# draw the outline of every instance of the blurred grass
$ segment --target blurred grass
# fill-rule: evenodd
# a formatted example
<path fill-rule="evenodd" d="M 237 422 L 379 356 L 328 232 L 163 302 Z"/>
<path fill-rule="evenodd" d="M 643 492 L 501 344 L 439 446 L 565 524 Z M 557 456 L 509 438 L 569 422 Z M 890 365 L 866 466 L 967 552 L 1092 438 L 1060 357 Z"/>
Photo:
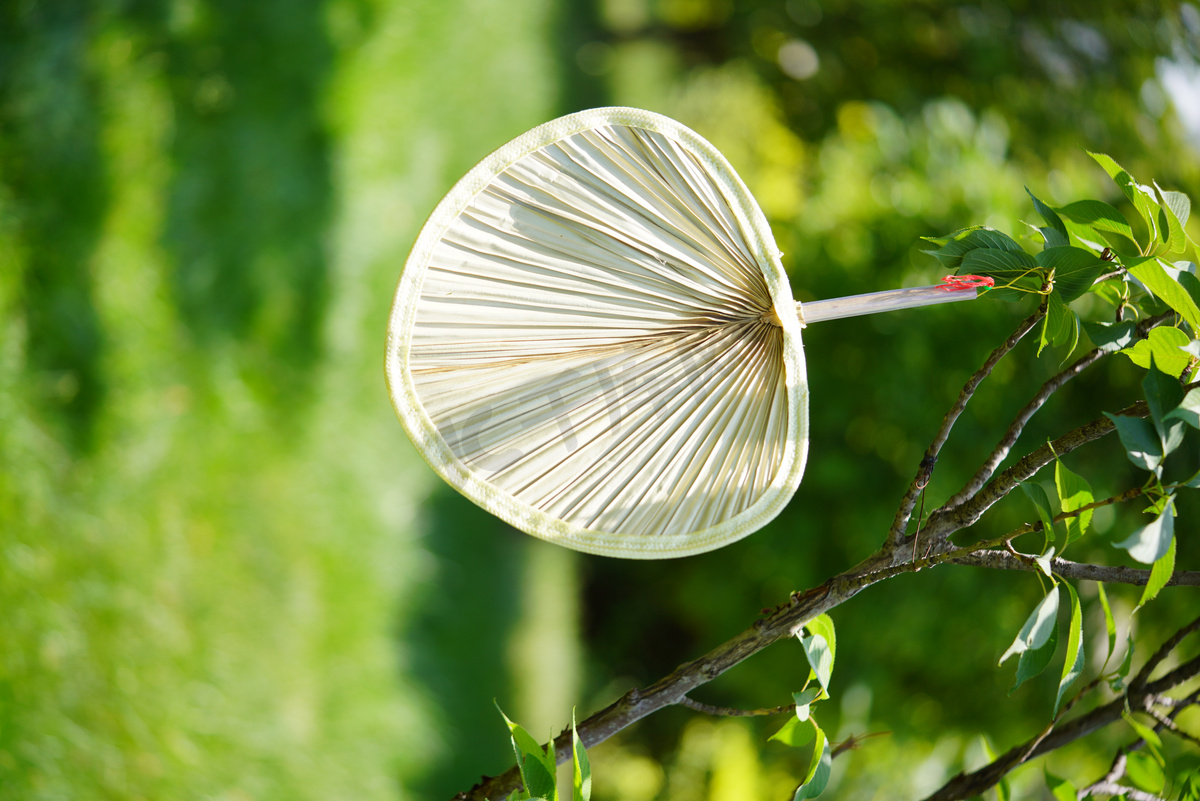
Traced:
<path fill-rule="evenodd" d="M 492 2 L 148 2 L 81 7 L 6 3 L 0 21 L 0 653 L 0 796 L 7 798 L 408 798 L 455 753 L 471 754 L 472 742 L 442 737 L 440 699 L 423 691 L 420 660 L 467 666 L 460 674 L 508 673 L 508 668 L 469 659 L 478 643 L 461 641 L 436 657 L 414 655 L 409 635 L 419 610 L 441 601 L 433 558 L 417 538 L 417 508 L 432 485 L 391 414 L 381 376 L 383 327 L 394 283 L 417 228 L 451 181 L 497 144 L 553 114 L 557 97 L 551 4 Z M 511 621 L 501 608 L 481 610 L 477 620 L 503 638 Z M 504 749 L 500 725 L 474 735 Z"/>

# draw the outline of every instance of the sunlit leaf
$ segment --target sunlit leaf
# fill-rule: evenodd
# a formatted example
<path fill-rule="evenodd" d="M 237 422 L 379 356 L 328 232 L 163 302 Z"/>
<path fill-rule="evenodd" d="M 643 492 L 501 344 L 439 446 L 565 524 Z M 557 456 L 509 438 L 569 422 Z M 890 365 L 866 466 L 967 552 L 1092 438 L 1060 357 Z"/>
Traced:
<path fill-rule="evenodd" d="M 1058 627 L 1052 617 L 1048 640 L 1041 645 L 1022 652 L 1018 663 L 1014 685 L 1010 690 L 1010 694 L 1028 680 L 1041 674 L 1048 666 L 1052 659 L 1057 648 L 1058 638 Z"/>
<path fill-rule="evenodd" d="M 1067 205 L 1057 210 L 1060 215 L 1093 231 L 1122 257 L 1135 257 L 1141 255 L 1141 250 L 1134 238 L 1132 230 L 1128 222 L 1120 212 L 1109 204 L 1096 200 L 1082 200 Z"/>
<path fill-rule="evenodd" d="M 1155 183 L 1155 191 L 1167 225 L 1169 229 L 1169 235 L 1166 239 L 1170 253 L 1182 253 L 1187 247 L 1187 237 L 1183 227 L 1186 215 L 1182 221 L 1171 200 L 1180 205 L 1181 210 L 1190 211 L 1190 201 L 1187 196 L 1177 192 L 1169 193 L 1164 191 Z M 1182 198 L 1182 204 L 1177 198 Z M 1168 199 L 1169 195 L 1174 197 Z"/>
<path fill-rule="evenodd" d="M 1065 658 L 1056 697 L 1053 715 L 1057 717 L 1066 690 L 1082 673 L 1085 666 L 1084 647 L 1082 633 L 1082 617 L 1081 606 L 1076 592 L 1071 585 L 1067 584 L 1071 605 L 1071 614 L 1068 632 Z"/>
<path fill-rule="evenodd" d="M 1055 473 L 1055 481 L 1062 512 L 1073 512 L 1095 501 L 1089 482 L 1065 466 L 1061 460 L 1056 460 Z M 1082 537 L 1088 530 L 1093 514 L 1093 510 L 1086 510 L 1073 517 L 1069 517 L 1064 520 L 1067 536 L 1063 549 L 1069 543 Z"/>
<path fill-rule="evenodd" d="M 572 743 L 573 765 L 573 801 L 590 801 L 592 785 L 590 762 L 583 744 L 578 734 L 573 709 L 572 714 Z"/>
<path fill-rule="evenodd" d="M 791 747 L 802 747 L 812 742 L 819 728 L 811 717 L 801 720 L 794 716 L 788 719 L 780 729 L 768 738 Z"/>
<path fill-rule="evenodd" d="M 1167 273 L 1162 264 L 1156 259 L 1147 259 L 1128 266 L 1129 272 L 1140 281 L 1157 297 L 1182 316 L 1185 321 L 1191 326 L 1193 331 L 1200 332 L 1200 308 L 1183 287 Z"/>
<path fill-rule="evenodd" d="M 801 644 L 815 677 L 827 695 L 833 666 L 833 654 L 825 638 L 819 634 L 800 638 Z"/>
<path fill-rule="evenodd" d="M 1189 337 L 1180 329 L 1167 326 L 1160 326 L 1151 330 L 1147 338 L 1139 341 L 1131 348 L 1121 351 L 1140 367 L 1148 368 L 1152 359 L 1162 371 L 1176 376 L 1184 371 L 1190 362 L 1189 354 L 1180 349 L 1189 343 Z"/>
<path fill-rule="evenodd" d="M 538 742 L 522 727 L 512 721 L 500 710 L 501 714 L 509 728 L 516 761 L 526 790 L 532 796 L 543 797 L 552 801 L 557 800 L 556 767 L 553 742 L 551 739 L 544 751 Z"/>
<path fill-rule="evenodd" d="M 1149 579 L 1138 604 L 1139 608 L 1155 598 L 1162 588 L 1166 586 L 1174 572 L 1176 551 L 1176 540 L 1172 538 L 1165 553 L 1153 563 Z"/>
<path fill-rule="evenodd" d="M 1139 789 L 1157 796 L 1162 794 L 1165 788 L 1165 775 L 1162 768 L 1149 753 L 1141 751 L 1134 751 L 1126 754 L 1126 775 L 1131 784 Z"/>
<path fill-rule="evenodd" d="M 1105 659 L 1105 665 L 1112 656 L 1114 652 L 1117 634 L 1114 618 L 1111 609 L 1104 586 L 1102 582 L 1097 582 L 1096 585 L 1098 596 L 1104 613 L 1108 642 L 1108 648 Z"/>
<path fill-rule="evenodd" d="M 798 720 L 802 721 L 807 720 L 810 715 L 810 709 L 811 705 L 821 694 L 823 690 L 820 686 L 807 688 L 800 692 L 793 693 L 793 697 L 795 705 L 795 713 Z"/>
<path fill-rule="evenodd" d="M 998 664 L 1003 664 L 1012 654 L 1019 654 L 1044 646 L 1053 635 L 1059 600 L 1059 589 L 1056 584 L 1039 603 L 1029 616 L 1011 645 L 1001 658 Z"/>
<path fill-rule="evenodd" d="M 1188 425 L 1194 428 L 1200 428 L 1200 387 L 1190 389 L 1176 408 L 1167 413 L 1166 417 L 1170 419 L 1178 419 L 1183 421 Z"/>
<path fill-rule="evenodd" d="M 797 789 L 793 797 L 793 801 L 806 801 L 817 797 L 826 789 L 831 775 L 832 755 L 830 744 L 822 731 L 822 738 L 823 742 L 819 758 L 815 760 L 806 773 L 806 780 Z"/>
<path fill-rule="evenodd" d="M 1088 152 L 1091 157 L 1109 174 L 1135 208 L 1147 228 L 1149 239 L 1153 241 L 1160 236 L 1157 227 L 1158 205 L 1150 189 L 1139 184 L 1129 173 L 1106 154 Z"/>
<path fill-rule="evenodd" d="M 1152 522 L 1134 531 L 1123 541 L 1115 543 L 1115 547 L 1127 550 L 1132 558 L 1145 564 L 1151 564 L 1162 558 L 1169 550 L 1173 537 L 1173 527 L 1174 519 L 1170 504 Z"/>

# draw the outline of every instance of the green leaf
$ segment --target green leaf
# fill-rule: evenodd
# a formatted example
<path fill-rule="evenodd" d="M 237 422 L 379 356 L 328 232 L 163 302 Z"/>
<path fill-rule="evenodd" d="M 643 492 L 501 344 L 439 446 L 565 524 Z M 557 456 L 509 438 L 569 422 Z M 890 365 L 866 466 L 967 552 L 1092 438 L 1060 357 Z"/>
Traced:
<path fill-rule="evenodd" d="M 1136 325 L 1132 320 L 1118 323 L 1083 323 L 1083 327 L 1094 345 L 1107 354 L 1125 349 L 1133 344 Z"/>
<path fill-rule="evenodd" d="M 795 713 L 798 720 L 803 721 L 807 720 L 810 715 L 810 705 L 817 700 L 823 691 L 821 686 L 806 689 L 800 692 L 793 693 L 793 697 L 796 708 Z"/>
<path fill-rule="evenodd" d="M 1149 470 L 1157 476 L 1161 470 L 1163 457 L 1162 444 L 1153 423 L 1140 417 L 1129 417 L 1107 413 L 1103 415 L 1113 422 L 1130 461 L 1144 470 Z"/>
<path fill-rule="evenodd" d="M 573 792 L 572 801 L 590 801 L 592 788 L 590 762 L 583 744 L 577 732 L 574 711 L 572 709 L 572 743 L 573 765 Z"/>
<path fill-rule="evenodd" d="M 543 797 L 551 801 L 557 801 L 556 770 L 553 741 L 551 740 L 544 751 L 536 740 L 523 728 L 509 719 L 497 705 L 497 707 L 509 728 L 516 760 L 526 791 L 532 796 Z"/>
<path fill-rule="evenodd" d="M 1119 255 L 1126 258 L 1141 256 L 1141 248 L 1137 245 L 1131 227 L 1123 215 L 1113 206 L 1098 200 L 1080 200 L 1056 210 L 1064 217 L 1089 229 L 1101 238 Z"/>
<path fill-rule="evenodd" d="M 824 648 L 828 651 L 827 656 L 821 653 L 820 648 L 821 644 L 813 642 L 806 646 L 804 637 L 800 638 L 812 670 L 811 676 L 816 676 L 828 698 L 828 682 L 833 670 L 836 659 L 836 631 L 832 619 L 826 614 L 821 614 L 805 623 L 804 628 L 812 635 L 822 637 Z M 815 656 L 818 662 L 826 658 L 828 663 L 823 681 L 814 660 Z"/>
<path fill-rule="evenodd" d="M 1178 419 L 1183 421 L 1188 425 L 1194 428 L 1200 428 L 1200 387 L 1191 389 L 1177 407 L 1166 414 L 1166 418 L 1171 419 Z"/>
<path fill-rule="evenodd" d="M 1162 443 L 1162 449 L 1164 456 L 1171 453 L 1182 443 L 1186 425 L 1182 420 L 1168 419 L 1168 414 L 1177 408 L 1184 400 L 1184 392 L 1179 380 L 1163 372 L 1156 367 L 1152 357 L 1148 372 L 1142 382 L 1143 389 L 1151 415 L 1152 420 Z"/>
<path fill-rule="evenodd" d="M 1110 269 L 1110 265 L 1100 259 L 1093 253 L 1085 249 L 1074 247 L 1051 247 L 1035 255 L 1035 261 L 1048 272 L 1053 271 L 1055 287 L 1064 302 L 1069 303 L 1081 296 L 1092 286 L 1096 279 Z"/>
<path fill-rule="evenodd" d="M 827 739 L 822 732 L 822 737 L 825 741 L 819 757 L 809 771 L 808 779 L 797 788 L 793 797 L 793 801 L 806 801 L 817 797 L 826 789 L 831 775 L 832 752 Z"/>
<path fill-rule="evenodd" d="M 1034 560 L 1044 574 L 1049 578 L 1053 578 L 1052 564 L 1055 554 L 1055 546 L 1050 546 L 1047 551 L 1039 556 L 1034 557 Z"/>
<path fill-rule="evenodd" d="M 1181 348 L 1187 345 L 1190 341 L 1186 333 L 1176 327 L 1160 326 L 1151 330 L 1147 338 L 1138 342 L 1131 348 L 1121 351 L 1140 367 L 1148 368 L 1152 359 L 1165 372 L 1176 375 L 1182 373 L 1190 362 L 1190 357 Z"/>
<path fill-rule="evenodd" d="M 1157 228 L 1158 206 L 1149 188 L 1139 185 L 1133 177 L 1110 157 L 1104 154 L 1088 152 L 1111 177 L 1137 211 L 1147 228 L 1150 241 L 1153 242 L 1159 235 Z"/>
<path fill-rule="evenodd" d="M 1059 602 L 1059 591 L 1057 583 L 1035 608 L 1029 616 L 1012 644 L 1000 659 L 999 664 L 1003 664 L 1012 654 L 1021 654 L 1029 650 L 1035 650 L 1044 646 L 1053 635 Z"/>
<path fill-rule="evenodd" d="M 1157 796 L 1163 794 L 1166 785 L 1164 771 L 1151 755 L 1142 751 L 1135 751 L 1126 754 L 1126 775 L 1128 779 L 1136 788 Z"/>
<path fill-rule="evenodd" d="M 1069 345 L 1066 355 L 1070 355 L 1078 341 L 1079 322 L 1077 315 L 1063 301 L 1056 290 L 1047 297 L 1047 306 L 1042 328 L 1038 352 L 1038 357 L 1047 344 L 1056 346 L 1063 345 Z"/>
<path fill-rule="evenodd" d="M 921 237 L 938 247 L 923 251 L 935 257 L 946 268 L 956 270 L 962 265 L 963 257 L 971 251 L 981 248 L 987 248 L 1024 253 L 1023 248 L 1014 240 L 1005 233 L 982 225 L 962 229 L 942 237 Z"/>
<path fill-rule="evenodd" d="M 1021 653 L 1017 668 L 1015 682 L 1009 693 L 1013 692 L 1026 681 L 1042 673 L 1049 664 L 1053 657 L 1057 647 L 1058 637 L 1058 629 L 1052 618 L 1049 637 L 1043 645 L 1025 651 Z M 1056 586 L 1053 591 L 1058 591 Z"/>
<path fill-rule="evenodd" d="M 1138 604 L 1138 609 L 1153 600 L 1170 579 L 1174 572 L 1176 551 L 1176 540 L 1172 538 L 1165 554 L 1154 562 L 1151 570 L 1151 574 L 1145 587 L 1141 598 Z"/>
<path fill-rule="evenodd" d="M 1151 523 L 1136 530 L 1122 542 L 1115 543 L 1115 547 L 1127 550 L 1132 558 L 1145 564 L 1151 564 L 1162 558 L 1169 550 L 1173 537 L 1173 524 L 1174 518 L 1170 503 L 1161 514 Z"/>
<path fill-rule="evenodd" d="M 1184 193 L 1174 191 L 1158 190 L 1163 201 L 1163 205 L 1169 208 L 1179 222 L 1181 227 L 1186 225 L 1190 215 L 1191 203 L 1190 198 Z"/>
<path fill-rule="evenodd" d="M 1045 776 L 1047 786 L 1051 793 L 1055 801 L 1077 801 L 1077 792 L 1073 785 L 1068 781 L 1058 777 L 1046 771 Z"/>
<path fill-rule="evenodd" d="M 799 639 L 814 675 L 823 690 L 828 696 L 828 688 L 833 666 L 833 653 L 824 637 L 820 635 L 813 635 Z"/>
<path fill-rule="evenodd" d="M 1114 674 L 1109 683 L 1110 688 L 1115 692 L 1119 693 L 1124 691 L 1125 687 L 1124 679 L 1128 676 L 1132 664 L 1133 650 L 1133 637 L 1132 626 L 1127 633 L 1126 650 L 1121 664 Z"/>
<path fill-rule="evenodd" d="M 1128 271 L 1141 282 L 1157 297 L 1182 316 L 1194 332 L 1200 332 L 1200 308 L 1183 287 L 1167 273 L 1160 261 L 1156 259 L 1145 259 L 1136 264 L 1128 265 Z"/>
<path fill-rule="evenodd" d="M 819 730 L 815 722 L 811 717 L 802 721 L 793 716 L 789 718 L 779 730 L 768 738 L 788 746 L 799 748 L 811 743 Z"/>
<path fill-rule="evenodd" d="M 1033 257 L 1023 251 L 1012 251 L 994 248 L 981 248 L 970 251 L 962 260 L 960 271 L 992 277 L 997 285 L 987 293 L 988 297 L 1005 301 L 1021 300 L 1026 294 L 1040 292 L 1045 282 L 1044 273 Z"/>
<path fill-rule="evenodd" d="M 1200 306 L 1200 281 L 1194 273 L 1186 268 L 1195 266 L 1187 262 L 1176 262 L 1168 272 L 1168 274 L 1175 278 L 1198 306 Z M 1194 353 L 1190 355 L 1198 355 Z"/>
<path fill-rule="evenodd" d="M 1115 623 L 1107 595 L 1102 582 L 1097 582 L 1096 585 L 1100 602 L 1104 613 L 1106 628 L 1108 639 L 1108 648 L 1105 659 L 1105 666 L 1114 652 L 1117 635 Z"/>
<path fill-rule="evenodd" d="M 1165 227 L 1169 228 L 1169 235 L 1164 238 L 1168 246 L 1168 251 L 1172 253 L 1182 253 L 1186 250 L 1187 242 L 1187 236 L 1175 207 L 1168 200 L 1168 195 L 1181 196 L 1186 203 L 1188 211 L 1190 211 L 1190 200 L 1181 193 L 1166 193 L 1155 182 L 1154 186 L 1159 204 L 1164 218 Z"/>
<path fill-rule="evenodd" d="M 1055 480 L 1059 501 L 1063 512 L 1073 512 L 1095 501 L 1089 482 L 1065 466 L 1061 460 L 1056 460 Z M 1072 541 L 1081 538 L 1088 530 L 1093 514 L 1093 510 L 1087 510 L 1074 517 L 1067 518 L 1064 522 L 1067 534 L 1063 548 Z"/>
<path fill-rule="evenodd" d="M 1047 248 L 1065 245 L 1069 245 L 1069 237 L 1066 227 L 1060 217 L 1047 205 L 1034 195 L 1026 186 L 1026 190 L 1033 202 L 1035 209 L 1047 224 L 1048 227 L 1039 229 L 1042 234 Z"/>
<path fill-rule="evenodd" d="M 1050 502 L 1043 488 L 1038 484 L 1026 481 L 1019 483 L 1024 493 L 1033 504 L 1043 525 L 1043 532 L 1048 542 L 1054 542 L 1053 512 Z"/>
<path fill-rule="evenodd" d="M 1076 592 L 1071 585 L 1067 584 L 1071 605 L 1071 612 L 1067 640 L 1067 649 L 1055 702 L 1053 716 L 1057 718 L 1062 700 L 1066 690 L 1082 673 L 1085 667 L 1084 648 L 1082 633 L 1082 619 L 1081 606 Z"/>

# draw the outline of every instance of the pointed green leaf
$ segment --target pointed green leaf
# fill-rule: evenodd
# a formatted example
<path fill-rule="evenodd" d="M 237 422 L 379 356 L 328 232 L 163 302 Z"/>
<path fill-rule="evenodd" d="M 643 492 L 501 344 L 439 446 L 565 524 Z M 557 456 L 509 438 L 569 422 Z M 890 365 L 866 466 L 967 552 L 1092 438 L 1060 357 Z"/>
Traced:
<path fill-rule="evenodd" d="M 1142 383 L 1143 389 L 1155 428 L 1160 437 L 1164 456 L 1174 451 L 1182 442 L 1186 427 L 1184 421 L 1173 418 L 1168 419 L 1168 414 L 1176 409 L 1184 399 L 1184 391 L 1178 379 L 1159 370 L 1152 359 L 1150 367 Z"/>
<path fill-rule="evenodd" d="M 1053 715 L 1057 718 L 1065 691 L 1082 673 L 1085 665 L 1084 648 L 1082 633 L 1082 619 L 1081 606 L 1076 592 L 1071 585 L 1067 584 L 1071 605 L 1071 614 L 1067 638 L 1067 647 L 1065 659 L 1056 697 Z"/>
<path fill-rule="evenodd" d="M 1148 368 L 1152 359 L 1162 371 L 1174 375 L 1179 375 L 1185 370 L 1190 362 L 1190 356 L 1182 350 L 1190 341 L 1186 333 L 1176 327 L 1160 326 L 1151 330 L 1147 338 L 1139 341 L 1131 348 L 1121 351 L 1135 364 L 1141 367 Z"/>
<path fill-rule="evenodd" d="M 1069 237 L 1066 227 L 1060 217 L 1047 205 L 1038 198 L 1026 187 L 1026 190 L 1033 202 L 1035 209 L 1047 224 L 1046 228 L 1038 229 L 1042 233 L 1047 247 L 1052 247 L 1069 244 Z"/>
<path fill-rule="evenodd" d="M 800 641 L 814 675 L 824 691 L 828 696 L 828 688 L 833 666 L 833 654 L 824 637 L 820 635 L 813 635 L 808 637 L 803 637 Z"/>
<path fill-rule="evenodd" d="M 1050 633 L 1046 642 L 1038 647 L 1027 650 L 1021 653 L 1017 668 L 1015 682 L 1009 693 L 1013 692 L 1026 681 L 1042 673 L 1049 664 L 1053 657 L 1057 647 L 1058 637 L 1058 628 L 1051 619 Z"/>
<path fill-rule="evenodd" d="M 1194 428 L 1200 428 L 1200 387 L 1190 389 L 1178 407 L 1167 413 L 1166 418 L 1183 420 L 1188 425 Z"/>
<path fill-rule="evenodd" d="M 1048 542 L 1054 541 L 1053 511 L 1048 498 L 1043 488 L 1038 484 L 1031 482 L 1020 482 L 1020 486 L 1027 497 L 1032 502 L 1043 525 L 1043 532 Z"/>
<path fill-rule="evenodd" d="M 803 721 L 793 716 L 789 718 L 779 730 L 768 738 L 788 746 L 799 748 L 811 743 L 819 729 L 811 717 Z"/>
<path fill-rule="evenodd" d="M 1097 587 L 1098 595 L 1104 613 L 1108 640 L 1108 648 L 1105 659 L 1105 666 L 1114 653 L 1117 634 L 1115 623 L 1107 595 L 1102 582 L 1097 582 L 1096 587 Z"/>
<path fill-rule="evenodd" d="M 1065 466 L 1061 460 L 1056 460 L 1055 479 L 1060 505 L 1063 512 L 1073 512 L 1094 502 L 1094 497 L 1089 482 Z M 1069 517 L 1064 521 L 1067 533 L 1063 548 L 1072 541 L 1080 538 L 1088 531 L 1093 514 L 1093 510 L 1084 510 L 1075 517 Z"/>
<path fill-rule="evenodd" d="M 1162 558 L 1169 550 L 1173 537 L 1173 523 L 1174 519 L 1170 505 L 1152 522 L 1136 530 L 1122 542 L 1115 543 L 1115 547 L 1127 550 L 1132 558 L 1145 564 L 1151 564 Z"/>
<path fill-rule="evenodd" d="M 1037 606 L 1029 616 L 1012 644 L 1000 659 L 999 664 L 1003 664 L 1011 655 L 1041 648 L 1050 640 L 1054 633 L 1059 600 L 1059 589 L 1056 584 Z"/>
<path fill-rule="evenodd" d="M 1160 737 L 1154 729 L 1143 724 L 1139 721 L 1126 709 L 1122 714 L 1123 719 L 1133 729 L 1140 739 L 1144 741 L 1148 751 L 1153 755 L 1159 764 L 1163 764 L 1161 750 L 1163 745 Z"/>
<path fill-rule="evenodd" d="M 1035 255 L 1035 261 L 1048 272 L 1052 270 L 1054 274 L 1054 285 L 1064 302 L 1069 303 L 1081 296 L 1090 288 L 1097 278 L 1111 269 L 1111 265 L 1101 260 L 1093 252 L 1075 247 L 1051 247 Z"/>
<path fill-rule="evenodd" d="M 1154 186 L 1159 204 L 1164 218 L 1163 222 L 1169 230 L 1169 234 L 1165 239 L 1170 253 L 1181 253 L 1185 251 L 1187 244 L 1187 237 L 1180 219 L 1173 205 L 1168 199 L 1167 195 L 1177 195 L 1182 197 L 1190 212 L 1190 201 L 1187 196 L 1180 193 L 1165 193 L 1155 182 Z"/>
<path fill-rule="evenodd" d="M 936 258 L 947 269 L 955 270 L 961 266 L 964 256 L 972 251 L 982 248 L 998 249 L 1003 251 L 1024 252 L 1020 245 L 1005 233 L 983 226 L 975 226 L 957 231 L 943 237 L 921 237 L 938 247 L 924 251 Z"/>
<path fill-rule="evenodd" d="M 1115 415 L 1104 413 L 1114 424 L 1128 457 L 1136 466 L 1153 472 L 1157 475 L 1160 471 L 1163 458 L 1162 444 L 1152 423 L 1142 418 Z"/>
<path fill-rule="evenodd" d="M 1158 206 L 1149 188 L 1139 185 L 1133 177 L 1110 157 L 1104 154 L 1088 152 L 1112 178 L 1135 208 L 1146 226 L 1149 238 L 1151 242 L 1160 236 L 1157 229 L 1158 219 Z"/>
<path fill-rule="evenodd" d="M 573 765 L 573 792 L 572 801 L 590 801 L 592 786 L 590 763 L 586 751 L 577 731 L 574 713 L 572 710 L 572 743 Z"/>
<path fill-rule="evenodd" d="M 1006 301 L 1020 300 L 1031 292 L 1040 292 L 1045 282 L 1044 273 L 1033 257 L 1023 251 L 1012 251 L 993 248 L 980 248 L 970 251 L 962 260 L 960 271 L 967 273 L 987 276 L 994 278 L 996 286 L 987 293 L 990 298 Z"/>
<path fill-rule="evenodd" d="M 556 764 L 552 739 L 544 752 L 539 743 L 523 728 L 509 719 L 497 705 L 497 707 L 509 728 L 516 760 L 526 791 L 532 796 L 541 796 L 553 801 L 557 801 L 556 772 Z"/>
<path fill-rule="evenodd" d="M 1083 327 L 1094 345 L 1106 353 L 1110 353 L 1125 349 L 1133 344 L 1136 325 L 1132 320 L 1118 323 L 1084 323 Z"/>
<path fill-rule="evenodd" d="M 1176 551 L 1176 540 L 1172 538 L 1165 554 L 1153 563 L 1151 574 L 1145 587 L 1141 598 L 1138 604 L 1138 609 L 1155 598 L 1161 590 L 1166 586 L 1174 572 Z"/>
<path fill-rule="evenodd" d="M 1148 288 L 1157 297 L 1182 316 L 1194 332 L 1200 332 L 1200 308 L 1182 286 L 1166 272 L 1161 262 L 1156 259 L 1147 259 L 1128 267 L 1128 271 Z"/>
<path fill-rule="evenodd" d="M 806 801 L 817 797 L 826 789 L 831 775 L 831 769 L 832 755 L 829 743 L 822 733 L 822 737 L 825 741 L 819 758 L 808 773 L 808 779 L 798 787 L 793 797 L 793 801 Z"/>

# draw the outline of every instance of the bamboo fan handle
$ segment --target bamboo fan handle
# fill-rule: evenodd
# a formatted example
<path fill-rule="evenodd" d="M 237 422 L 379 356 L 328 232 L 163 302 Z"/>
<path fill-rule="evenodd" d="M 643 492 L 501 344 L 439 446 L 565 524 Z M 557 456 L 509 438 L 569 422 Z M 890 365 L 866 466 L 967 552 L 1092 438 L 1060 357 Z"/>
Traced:
<path fill-rule="evenodd" d="M 981 291 L 985 291 L 995 285 L 992 278 L 971 275 L 967 276 L 946 276 L 941 284 L 892 290 L 797 304 L 797 311 L 803 324 L 925 306 L 975 299 Z"/>

